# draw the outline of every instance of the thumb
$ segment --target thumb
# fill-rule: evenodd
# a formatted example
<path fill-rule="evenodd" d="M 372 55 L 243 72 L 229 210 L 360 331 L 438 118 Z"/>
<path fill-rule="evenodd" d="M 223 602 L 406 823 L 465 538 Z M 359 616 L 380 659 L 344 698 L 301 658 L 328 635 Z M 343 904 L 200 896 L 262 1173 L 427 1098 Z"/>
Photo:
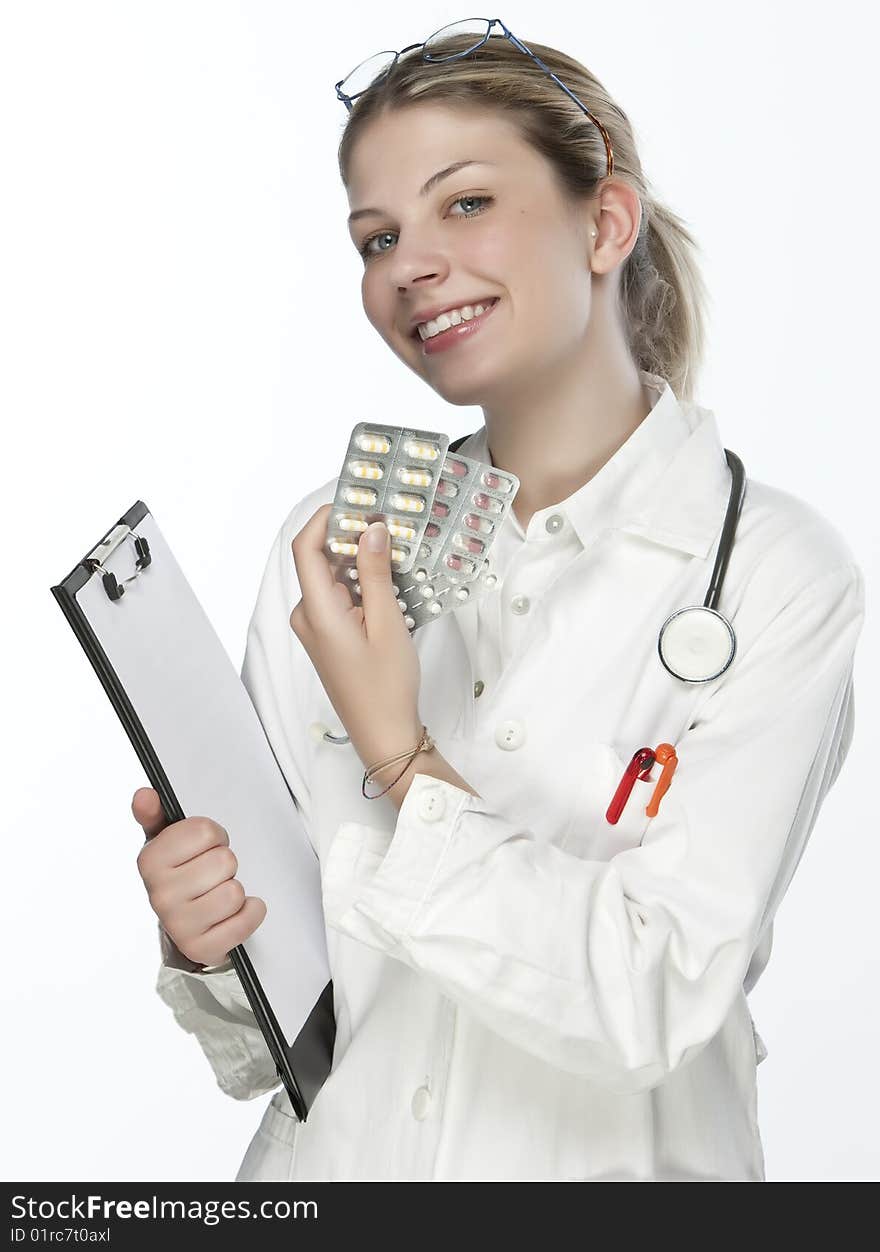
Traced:
<path fill-rule="evenodd" d="M 371 625 L 381 627 L 382 622 L 390 622 L 395 617 L 403 619 L 397 600 L 396 592 L 391 580 L 390 543 L 390 533 L 383 522 L 374 522 L 361 534 L 358 545 L 357 563 L 358 577 L 361 589 L 361 598 L 368 635 Z"/>

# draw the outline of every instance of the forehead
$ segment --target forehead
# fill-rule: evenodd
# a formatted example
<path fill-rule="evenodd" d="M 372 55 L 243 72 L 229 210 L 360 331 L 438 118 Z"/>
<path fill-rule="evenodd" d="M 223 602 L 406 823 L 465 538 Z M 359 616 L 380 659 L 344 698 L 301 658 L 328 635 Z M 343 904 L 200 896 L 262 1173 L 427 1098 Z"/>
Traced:
<path fill-rule="evenodd" d="M 352 209 L 389 202 L 393 195 L 416 194 L 427 179 L 439 169 L 465 159 L 491 161 L 501 167 L 536 159 L 536 155 L 520 138 L 511 121 L 496 113 L 482 113 L 433 105 L 407 107 L 376 118 L 364 130 L 353 147 L 349 164 L 348 200 Z"/>

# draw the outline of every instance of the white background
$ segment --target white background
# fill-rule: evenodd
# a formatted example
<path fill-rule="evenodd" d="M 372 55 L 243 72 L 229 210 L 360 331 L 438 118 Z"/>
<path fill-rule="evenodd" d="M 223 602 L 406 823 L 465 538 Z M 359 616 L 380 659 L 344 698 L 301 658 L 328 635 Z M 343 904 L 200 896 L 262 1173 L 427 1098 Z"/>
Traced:
<path fill-rule="evenodd" d="M 337 473 L 352 424 L 367 418 L 468 434 L 482 423 L 479 408 L 455 411 L 402 366 L 365 320 L 360 297 L 361 262 L 348 236 L 335 152 L 347 114 L 332 85 L 374 50 L 403 47 L 468 14 L 448 5 L 300 6 L 279 2 L 4 3 L 0 18 L 0 346 L 3 689 L 0 748 L 3 771 L 3 1178 L 10 1180 L 231 1180 L 268 1099 L 237 1103 L 222 1094 L 194 1038 L 183 1033 L 153 990 L 158 964 L 156 923 L 135 864 L 143 838 L 130 813 L 131 795 L 148 782 L 91 668 L 49 591 L 137 498 L 147 502 L 237 667 L 269 545 L 294 502 Z M 871 1179 L 878 1175 L 876 1056 L 880 1055 L 875 891 L 880 867 L 876 797 L 877 635 L 870 602 L 877 548 L 876 240 L 876 72 L 869 6 L 629 1 L 625 7 L 510 3 L 500 16 L 523 41 L 561 47 L 593 69 L 631 117 L 649 182 L 695 231 L 713 301 L 709 350 L 697 400 L 715 411 L 724 444 L 741 454 L 749 475 L 811 501 L 846 535 L 869 581 L 868 618 L 856 660 L 856 740 L 777 918 L 772 960 L 749 1003 L 770 1054 L 759 1068 L 759 1111 L 769 1180 Z"/>

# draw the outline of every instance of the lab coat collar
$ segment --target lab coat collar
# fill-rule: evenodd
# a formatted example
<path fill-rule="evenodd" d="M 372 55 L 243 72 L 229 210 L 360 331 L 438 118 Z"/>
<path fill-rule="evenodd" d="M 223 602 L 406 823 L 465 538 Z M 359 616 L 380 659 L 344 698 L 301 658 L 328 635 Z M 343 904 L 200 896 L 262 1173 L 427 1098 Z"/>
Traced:
<path fill-rule="evenodd" d="M 730 486 L 730 475 L 713 412 L 693 403 L 680 403 L 666 379 L 640 370 L 640 378 L 658 396 L 649 414 L 597 474 L 564 501 L 535 512 L 525 533 L 511 510 L 506 520 L 524 539 L 551 542 L 544 523 L 551 514 L 563 514 L 584 548 L 594 540 L 598 531 L 610 527 L 689 554 L 706 558 L 722 528 Z M 459 447 L 462 454 L 491 464 L 485 424 Z"/>

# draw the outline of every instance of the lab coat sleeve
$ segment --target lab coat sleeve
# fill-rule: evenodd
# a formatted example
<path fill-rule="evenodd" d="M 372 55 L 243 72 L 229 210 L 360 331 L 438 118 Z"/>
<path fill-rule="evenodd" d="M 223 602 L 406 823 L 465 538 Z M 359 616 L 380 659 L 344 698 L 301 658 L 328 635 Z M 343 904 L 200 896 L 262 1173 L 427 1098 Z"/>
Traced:
<path fill-rule="evenodd" d="M 290 543 L 317 507 L 317 493 L 299 502 L 279 529 L 268 558 L 248 631 L 241 678 L 256 709 L 273 752 L 299 808 L 308 833 L 311 821 L 311 805 L 306 766 L 305 734 L 301 718 L 283 718 L 283 702 L 302 705 L 311 662 L 288 624 L 291 611 L 301 597 Z M 235 969 L 207 972 L 183 955 L 160 925 L 159 935 L 162 960 L 154 989 L 183 1029 L 195 1037 L 212 1068 L 221 1089 L 236 1100 L 250 1100 L 281 1085 L 276 1068 Z"/>
<path fill-rule="evenodd" d="M 392 836 L 352 822 L 340 826 L 325 863 L 324 906 L 328 925 L 421 972 L 498 1035 L 548 1063 L 624 1094 L 648 1090 L 696 1056 L 721 1028 L 744 982 L 753 952 L 768 928 L 799 862 L 821 804 L 846 755 L 852 728 L 854 651 L 864 616 L 864 585 L 859 568 L 851 562 L 804 587 L 779 610 L 716 686 L 676 746 L 679 765 L 641 844 L 604 861 L 579 858 L 501 815 L 486 800 L 428 775 L 416 773 L 401 805 Z"/>

